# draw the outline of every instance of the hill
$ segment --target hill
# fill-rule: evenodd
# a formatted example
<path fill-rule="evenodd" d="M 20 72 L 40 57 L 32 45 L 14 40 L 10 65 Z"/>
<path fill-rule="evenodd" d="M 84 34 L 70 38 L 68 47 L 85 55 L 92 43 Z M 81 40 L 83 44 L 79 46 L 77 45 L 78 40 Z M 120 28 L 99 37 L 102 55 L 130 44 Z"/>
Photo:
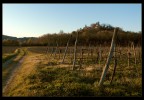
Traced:
<path fill-rule="evenodd" d="M 27 37 L 19 38 L 11 36 L 3 35 L 2 34 L 2 38 L 3 42 L 2 45 L 5 46 L 16 46 L 20 44 L 23 44 L 27 41 L 31 39 L 36 39 L 36 37 Z"/>
<path fill-rule="evenodd" d="M 2 35 L 2 40 L 8 39 L 11 40 L 17 40 L 17 37 L 9 36 L 6 35 Z"/>

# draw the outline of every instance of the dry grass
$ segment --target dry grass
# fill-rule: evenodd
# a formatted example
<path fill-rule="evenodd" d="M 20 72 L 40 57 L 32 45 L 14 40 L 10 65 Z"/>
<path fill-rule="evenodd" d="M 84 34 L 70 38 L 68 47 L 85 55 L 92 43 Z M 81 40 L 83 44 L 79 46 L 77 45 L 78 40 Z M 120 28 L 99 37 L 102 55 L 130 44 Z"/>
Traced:
<path fill-rule="evenodd" d="M 119 60 L 119 64 L 118 64 L 116 73 L 112 84 L 110 86 L 110 80 L 112 75 L 113 69 L 113 62 L 111 62 L 110 67 L 106 76 L 106 78 L 104 82 L 104 86 L 100 88 L 98 85 L 105 61 L 104 61 L 100 64 L 95 64 L 89 63 L 93 61 L 91 60 L 85 64 L 84 62 L 79 70 L 79 68 L 78 69 L 74 71 L 71 70 L 72 66 L 70 59 L 66 59 L 68 60 L 63 64 L 59 63 L 62 61 L 58 57 L 58 55 L 54 60 L 53 57 L 49 57 L 45 54 L 33 52 L 28 51 L 27 55 L 22 63 L 20 68 L 15 72 L 15 76 L 9 87 L 5 93 L 3 93 L 3 96 L 141 96 L 142 94 L 142 84 L 141 80 L 142 78 L 141 63 L 138 63 L 136 68 L 135 70 L 135 66 L 131 65 L 132 70 L 128 70 L 127 63 L 127 62 L 123 60 L 125 59 Z M 77 61 L 77 66 L 78 68 L 80 66 L 78 62 Z M 140 71 L 136 74 L 136 69 Z M 50 54 L 47 55 L 50 56 Z"/>

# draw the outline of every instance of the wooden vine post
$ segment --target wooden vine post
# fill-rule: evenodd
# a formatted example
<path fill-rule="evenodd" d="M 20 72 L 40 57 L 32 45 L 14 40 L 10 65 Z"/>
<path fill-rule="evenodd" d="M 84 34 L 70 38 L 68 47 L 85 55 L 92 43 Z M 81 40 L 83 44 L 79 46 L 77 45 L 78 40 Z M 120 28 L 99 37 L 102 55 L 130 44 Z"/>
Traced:
<path fill-rule="evenodd" d="M 114 70 L 112 75 L 112 79 L 111 78 L 110 84 L 112 84 L 112 81 L 113 81 L 116 70 L 117 64 L 116 51 L 116 44 L 114 44 Z"/>
<path fill-rule="evenodd" d="M 73 48 L 70 48 L 70 53 L 71 65 L 73 62 Z"/>
<path fill-rule="evenodd" d="M 135 62 L 135 67 L 137 63 L 136 54 L 136 49 L 133 42 L 132 43 L 132 47 L 133 49 Z"/>
<path fill-rule="evenodd" d="M 91 53 L 90 58 L 92 61 L 93 52 L 91 47 L 90 51 L 90 55 Z"/>
<path fill-rule="evenodd" d="M 121 53 L 122 55 L 121 51 L 121 47 L 119 45 L 119 59 L 121 59 Z"/>
<path fill-rule="evenodd" d="M 130 56 L 131 54 L 129 48 L 128 49 L 127 54 L 127 58 L 128 68 L 130 65 Z"/>
<path fill-rule="evenodd" d="M 56 40 L 56 42 L 57 46 L 55 51 L 54 54 L 54 59 L 55 59 L 58 48 L 58 44 Z"/>
<path fill-rule="evenodd" d="M 52 44 L 51 51 L 51 53 L 49 57 L 51 57 L 52 56 L 54 52 L 54 48 Z"/>
<path fill-rule="evenodd" d="M 89 42 L 89 46 L 87 50 L 88 54 L 87 55 L 87 62 L 89 60 L 89 56 L 90 48 L 90 44 Z"/>
<path fill-rule="evenodd" d="M 99 82 L 99 86 L 103 85 L 104 80 L 109 67 L 110 61 L 112 57 L 114 49 L 115 39 L 115 37 L 117 33 L 118 29 L 116 29 L 118 28 L 114 29 L 114 33 L 112 39 L 110 50 L 107 60 L 106 64 L 104 68 Z"/>
<path fill-rule="evenodd" d="M 61 57 L 61 52 L 62 52 L 61 48 L 59 48 L 59 60 Z"/>
<path fill-rule="evenodd" d="M 71 35 L 67 42 L 67 44 L 64 55 L 61 63 L 64 63 L 64 61 L 67 51 L 70 39 L 71 39 L 72 35 Z"/>
<path fill-rule="evenodd" d="M 99 67 L 101 64 L 102 53 L 101 50 L 101 43 L 99 49 L 99 55 L 98 53 L 99 57 Z"/>
<path fill-rule="evenodd" d="M 74 53 L 73 65 L 72 70 L 74 70 L 76 62 L 76 56 L 77 48 L 77 44 L 79 33 L 78 31 L 77 34 L 75 42 Z"/>
<path fill-rule="evenodd" d="M 49 42 L 47 45 L 46 54 L 48 58 L 49 48 Z"/>
<path fill-rule="evenodd" d="M 138 77 L 138 72 L 139 74 L 136 64 L 137 64 L 136 51 L 136 47 L 135 47 L 133 42 L 132 41 L 132 46 L 134 54 L 134 61 L 135 59 L 134 64 L 135 62 L 134 66 L 136 70 L 137 74 Z"/>
<path fill-rule="evenodd" d="M 81 49 L 81 57 L 82 61 L 81 59 L 81 64 L 83 64 L 84 60 L 85 62 L 84 57 L 84 51 L 87 49 Z"/>

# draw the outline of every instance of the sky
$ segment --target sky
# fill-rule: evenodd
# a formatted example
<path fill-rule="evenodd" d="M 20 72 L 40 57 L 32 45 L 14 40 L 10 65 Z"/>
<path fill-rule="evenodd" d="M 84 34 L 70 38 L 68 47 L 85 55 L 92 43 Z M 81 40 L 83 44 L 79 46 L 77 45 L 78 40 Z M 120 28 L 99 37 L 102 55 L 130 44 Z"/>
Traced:
<path fill-rule="evenodd" d="M 101 23 L 99 24 L 109 24 L 115 27 L 119 27 L 126 31 L 130 31 L 137 32 L 141 31 L 142 27 L 142 4 L 130 4 L 132 3 L 122 4 L 93 4 L 50 4 L 46 3 L 42 4 L 11 4 L 5 3 L 3 4 L 2 15 L 3 33 L 4 35 L 20 37 L 38 37 L 48 33 L 59 33 L 61 29 L 62 30 L 67 33 L 71 33 L 72 31 L 76 31 L 77 29 L 82 28 L 86 25 L 89 26 L 94 23 L 99 22 Z"/>

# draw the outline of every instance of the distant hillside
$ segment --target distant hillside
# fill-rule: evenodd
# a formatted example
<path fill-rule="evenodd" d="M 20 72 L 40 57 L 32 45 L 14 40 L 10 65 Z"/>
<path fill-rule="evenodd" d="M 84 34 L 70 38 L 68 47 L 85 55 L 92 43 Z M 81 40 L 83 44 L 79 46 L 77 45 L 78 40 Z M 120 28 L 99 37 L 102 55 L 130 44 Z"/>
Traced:
<path fill-rule="evenodd" d="M 45 45 L 56 46 L 58 42 L 59 47 L 60 46 L 65 46 L 67 42 L 70 37 L 71 36 L 72 36 L 69 42 L 69 45 L 72 46 L 74 45 L 76 39 L 77 33 L 79 33 L 77 45 L 80 46 L 87 46 L 92 45 L 97 46 L 101 44 L 102 45 L 107 45 L 107 46 L 111 44 L 112 37 L 114 32 L 114 30 L 116 27 L 111 26 L 113 25 L 107 24 L 100 24 L 99 22 L 95 22 L 97 23 L 94 23 L 89 26 L 85 25 L 85 26 L 72 32 L 68 34 L 69 33 L 65 33 L 62 31 L 58 32 L 60 33 L 54 34 L 50 34 L 48 33 L 41 36 L 36 40 L 35 41 L 27 42 L 27 45 L 29 45 L 29 43 L 36 45 Z M 141 45 L 142 40 L 142 36 L 141 32 L 138 32 L 124 31 L 122 28 L 118 27 L 118 33 L 116 37 L 117 45 L 126 46 L 132 43 L 133 41 L 134 45 Z"/>
<path fill-rule="evenodd" d="M 11 36 L 3 35 L 2 36 L 2 40 L 15 40 L 22 41 L 22 42 L 27 40 L 30 39 L 35 39 L 35 37 L 27 37 L 19 38 Z"/>
<path fill-rule="evenodd" d="M 17 37 L 9 36 L 6 35 L 2 35 L 2 40 L 8 39 L 11 40 L 17 40 Z"/>
<path fill-rule="evenodd" d="M 20 44 L 24 44 L 28 42 L 26 41 L 30 41 L 34 39 L 38 39 L 35 37 L 27 37 L 19 38 L 11 36 L 3 35 L 2 36 L 2 45 L 5 46 L 18 46 Z"/>

